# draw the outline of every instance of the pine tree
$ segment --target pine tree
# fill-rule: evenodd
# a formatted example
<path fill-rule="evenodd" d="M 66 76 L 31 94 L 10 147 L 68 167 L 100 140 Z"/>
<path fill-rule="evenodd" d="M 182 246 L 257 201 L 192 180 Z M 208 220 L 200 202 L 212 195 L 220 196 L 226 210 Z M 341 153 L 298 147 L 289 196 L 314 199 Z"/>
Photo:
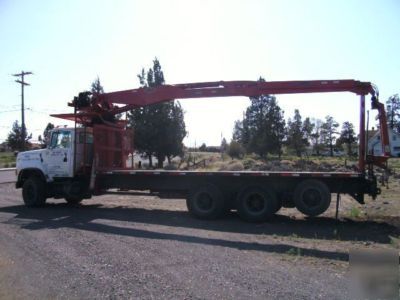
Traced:
<path fill-rule="evenodd" d="M 50 142 L 50 131 L 55 128 L 54 124 L 53 124 L 49 122 L 44 130 L 43 135 L 42 143 L 45 144 L 49 144 Z"/>
<path fill-rule="evenodd" d="M 347 152 L 349 156 L 352 155 L 352 144 L 354 144 L 357 140 L 357 138 L 354 129 L 354 125 L 347 121 L 342 124 L 342 127 L 340 135 L 340 136 L 338 140 L 338 144 L 346 144 L 347 148 Z"/>
<path fill-rule="evenodd" d="M 28 135 L 26 133 L 26 129 L 24 129 L 19 125 L 18 121 L 14 121 L 11 132 L 9 133 L 6 141 L 10 148 L 14 151 L 20 151 L 24 149 L 27 149 L 30 144 L 29 140 L 32 138 L 32 134 Z M 25 130 L 25 134 L 22 134 L 24 130 Z M 23 137 L 24 135 L 25 139 L 24 141 Z"/>
<path fill-rule="evenodd" d="M 308 144 L 307 137 L 306 135 L 311 128 L 307 128 L 305 130 L 299 110 L 295 109 L 293 120 L 289 119 L 288 121 L 287 140 L 288 147 L 293 149 L 296 153 L 297 156 L 301 157 L 302 152 L 304 152 L 305 148 Z M 310 126 L 308 123 L 306 126 Z"/>
<path fill-rule="evenodd" d="M 232 140 L 233 140 L 242 144 L 243 144 L 243 122 L 239 120 L 236 120 L 234 123 L 234 127 L 232 136 Z"/>
<path fill-rule="evenodd" d="M 247 109 L 244 118 L 242 122 L 236 121 L 232 139 L 239 141 L 243 145 L 247 152 L 253 152 L 264 158 L 269 153 L 282 155 L 283 140 L 285 136 L 285 122 L 283 114 L 284 113 L 279 106 L 275 96 L 271 95 L 262 95 L 258 97 L 250 97 L 251 103 Z M 265 81 L 262 77 L 259 81 Z"/>
<path fill-rule="evenodd" d="M 333 117 L 328 115 L 325 119 L 327 120 L 322 124 L 321 129 L 321 135 L 323 138 L 326 146 L 328 146 L 330 150 L 330 156 L 333 156 L 333 146 L 336 140 L 337 130 L 339 126 L 339 125 L 333 118 Z"/>
<path fill-rule="evenodd" d="M 319 119 L 313 119 L 312 123 L 313 127 L 313 129 L 310 135 L 311 142 L 313 147 L 313 152 L 314 150 L 317 155 L 320 155 L 320 152 L 323 148 L 323 143 L 324 145 L 323 138 L 323 137 L 321 133 L 323 121 Z"/>
<path fill-rule="evenodd" d="M 202 152 L 206 152 L 207 151 L 207 147 L 205 143 L 202 143 L 200 147 L 199 146 L 199 151 Z"/>
<path fill-rule="evenodd" d="M 395 131 L 399 133 L 400 133 L 400 98 L 398 94 L 397 94 L 390 96 L 388 100 L 386 101 L 387 111 L 387 118 L 389 127 Z"/>
<path fill-rule="evenodd" d="M 187 133 L 185 128 L 184 113 L 179 102 L 170 101 L 146 106 L 132 110 L 128 115 L 130 125 L 134 130 L 134 143 L 137 150 L 147 156 L 149 160 L 149 166 L 153 167 L 152 157 L 156 156 L 159 168 L 163 168 L 163 163 L 166 158 L 170 161 L 171 157 L 183 154 L 183 140 Z M 138 76 L 139 81 L 142 87 L 147 88 L 157 87 L 165 83 L 164 75 L 159 61 L 156 57 L 153 63 L 153 67 L 146 72 L 144 68 Z"/>
<path fill-rule="evenodd" d="M 100 80 L 98 76 L 92 83 L 91 86 L 91 92 L 94 94 L 100 94 L 104 93 L 104 89 L 100 82 Z"/>
<path fill-rule="evenodd" d="M 314 131 L 315 124 L 312 123 L 309 117 L 308 117 L 304 120 L 303 124 L 303 128 L 302 129 L 304 138 L 306 139 L 306 144 L 307 146 L 311 144 L 313 129 Z"/>

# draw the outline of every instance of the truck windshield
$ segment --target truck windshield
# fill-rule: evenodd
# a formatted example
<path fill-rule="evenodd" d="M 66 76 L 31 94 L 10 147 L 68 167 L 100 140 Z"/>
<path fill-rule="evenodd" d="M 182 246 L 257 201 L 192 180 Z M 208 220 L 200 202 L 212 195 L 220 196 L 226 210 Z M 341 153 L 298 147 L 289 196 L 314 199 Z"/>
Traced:
<path fill-rule="evenodd" d="M 51 140 L 50 148 L 70 148 L 71 140 L 71 132 L 69 131 L 61 131 L 57 132 L 53 132 Z"/>

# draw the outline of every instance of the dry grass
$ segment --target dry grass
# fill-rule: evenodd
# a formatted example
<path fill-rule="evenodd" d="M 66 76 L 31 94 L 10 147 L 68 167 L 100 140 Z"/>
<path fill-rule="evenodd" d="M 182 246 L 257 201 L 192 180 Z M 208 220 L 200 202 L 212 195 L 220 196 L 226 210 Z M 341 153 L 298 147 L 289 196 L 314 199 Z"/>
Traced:
<path fill-rule="evenodd" d="M 0 168 L 1 168 L 15 167 L 15 164 L 16 158 L 14 154 L 15 153 L 9 152 L 0 152 Z"/>

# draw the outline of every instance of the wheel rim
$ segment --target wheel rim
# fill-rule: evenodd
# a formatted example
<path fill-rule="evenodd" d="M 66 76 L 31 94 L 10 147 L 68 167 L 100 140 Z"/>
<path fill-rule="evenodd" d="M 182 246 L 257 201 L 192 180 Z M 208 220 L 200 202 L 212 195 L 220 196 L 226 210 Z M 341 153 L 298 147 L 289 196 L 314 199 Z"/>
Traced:
<path fill-rule="evenodd" d="M 302 197 L 303 203 L 310 208 L 312 208 L 316 207 L 321 203 L 322 199 L 321 193 L 316 189 L 308 189 L 304 191 Z"/>
<path fill-rule="evenodd" d="M 252 213 L 259 213 L 265 210 L 265 203 L 264 198 L 261 194 L 255 193 L 248 196 L 245 201 L 245 205 L 247 210 Z"/>
<path fill-rule="evenodd" d="M 196 205 L 199 210 L 204 211 L 210 211 L 213 207 L 214 202 L 212 197 L 210 194 L 206 193 L 200 193 L 197 198 L 195 202 Z"/>

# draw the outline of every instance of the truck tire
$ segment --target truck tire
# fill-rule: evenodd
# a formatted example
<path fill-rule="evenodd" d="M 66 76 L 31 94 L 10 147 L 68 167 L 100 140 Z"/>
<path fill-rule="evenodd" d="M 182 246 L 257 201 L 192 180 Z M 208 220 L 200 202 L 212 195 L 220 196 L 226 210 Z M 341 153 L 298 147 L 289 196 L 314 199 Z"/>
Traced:
<path fill-rule="evenodd" d="M 23 184 L 22 191 L 23 200 L 26 206 L 31 207 L 39 207 L 44 205 L 46 200 L 46 185 L 44 181 L 38 177 L 32 176 L 27 179 Z"/>
<path fill-rule="evenodd" d="M 77 181 L 73 181 L 68 184 L 70 185 L 65 185 L 64 189 L 65 195 L 65 199 L 68 204 L 75 205 L 79 203 L 83 200 L 84 196 L 85 189 L 81 182 Z"/>
<path fill-rule="evenodd" d="M 305 180 L 299 184 L 296 188 L 294 192 L 294 200 L 296 208 L 301 212 L 306 215 L 312 217 L 317 216 L 325 212 L 329 208 L 331 200 L 331 196 L 330 191 L 326 184 L 318 180 Z"/>
<path fill-rule="evenodd" d="M 76 197 L 65 197 L 66 202 L 70 205 L 75 205 L 80 203 L 83 199 L 84 198 Z"/>
<path fill-rule="evenodd" d="M 275 192 L 271 190 L 268 190 L 258 186 L 252 186 L 250 187 L 246 187 L 238 194 L 236 202 L 237 210 L 240 217 L 244 220 L 250 222 L 262 222 L 273 216 L 273 215 L 279 208 L 279 204 Z"/>
<path fill-rule="evenodd" d="M 215 219 L 225 212 L 225 207 L 224 198 L 222 192 L 218 188 L 213 185 L 205 185 L 191 190 L 188 197 L 186 201 L 188 210 L 191 214 L 198 218 L 203 219 Z"/>
<path fill-rule="evenodd" d="M 280 202 L 278 198 L 277 203 L 277 205 L 274 210 L 273 212 L 274 214 L 278 212 L 283 206 L 281 200 Z"/>

